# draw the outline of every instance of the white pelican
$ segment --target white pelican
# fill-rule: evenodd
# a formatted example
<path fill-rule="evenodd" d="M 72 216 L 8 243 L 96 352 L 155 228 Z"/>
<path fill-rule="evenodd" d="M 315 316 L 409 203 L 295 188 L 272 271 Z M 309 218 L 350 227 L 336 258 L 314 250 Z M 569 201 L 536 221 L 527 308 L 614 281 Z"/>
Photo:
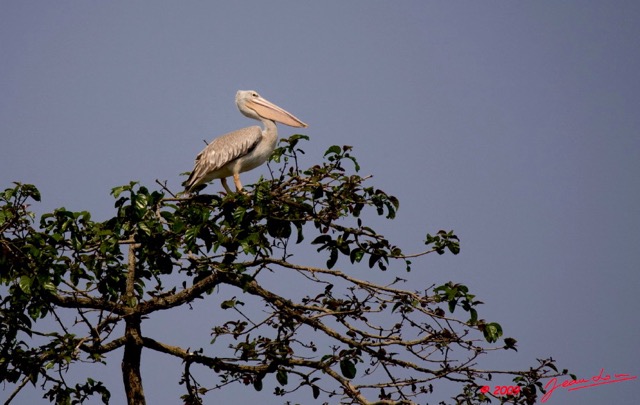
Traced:
<path fill-rule="evenodd" d="M 253 169 L 266 162 L 275 148 L 277 141 L 277 129 L 275 121 L 293 127 L 307 127 L 307 125 L 288 112 L 263 98 L 256 92 L 252 90 L 245 91 L 239 90 L 236 95 L 236 104 L 241 113 L 248 117 L 261 121 L 264 126 L 264 130 L 258 126 L 253 126 L 230 132 L 215 139 L 204 148 L 197 156 L 195 160 L 195 166 L 189 177 L 183 184 L 188 192 L 200 185 L 219 178 L 223 186 L 228 193 L 232 192 L 226 183 L 226 177 L 232 176 L 238 192 L 242 190 L 239 174 Z"/>

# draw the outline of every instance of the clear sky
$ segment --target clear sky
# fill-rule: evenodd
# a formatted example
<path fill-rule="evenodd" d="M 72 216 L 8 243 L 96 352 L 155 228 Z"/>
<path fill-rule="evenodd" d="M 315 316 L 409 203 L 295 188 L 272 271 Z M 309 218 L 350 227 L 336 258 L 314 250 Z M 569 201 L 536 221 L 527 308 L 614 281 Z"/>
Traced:
<path fill-rule="evenodd" d="M 583 379 L 604 372 L 640 375 L 640 13 L 639 1 L 426 2 L 422 1 L 269 1 L 210 2 L 142 1 L 0 1 L 0 188 L 17 181 L 36 184 L 44 195 L 40 213 L 60 206 L 92 212 L 94 219 L 106 219 L 114 214 L 110 189 L 136 179 L 153 188 L 155 179 L 165 180 L 176 189 L 207 139 L 254 123 L 236 111 L 234 96 L 237 89 L 254 89 L 309 124 L 306 163 L 315 163 L 330 144 L 353 144 L 364 174 L 374 174 L 371 184 L 401 199 L 398 220 L 375 224 L 408 252 L 421 250 L 425 233 L 453 228 L 462 240 L 462 254 L 414 261 L 414 272 L 406 274 L 401 265 L 381 275 L 358 268 L 351 270 L 360 277 L 404 277 L 424 286 L 450 280 L 466 283 L 485 303 L 480 316 L 501 323 L 506 334 L 519 340 L 519 352 L 500 357 L 500 366 L 522 369 L 549 355 Z M 178 403 L 180 363 L 160 360 L 145 351 L 143 376 L 149 403 Z M 640 380 L 553 395 L 547 404 L 635 404 Z M 207 319 L 167 314 L 163 321 L 149 320 L 149 333 L 177 345 L 185 332 L 197 329 L 208 342 Z M 261 398 L 261 403 L 281 404 L 285 400 L 239 386 L 205 396 L 206 403 L 239 403 Z M 98 368 L 119 404 L 122 394 L 119 351 L 109 367 Z M 20 395 L 21 403 L 42 403 L 41 392 L 28 388 Z M 242 176 L 247 184 L 268 171 L 265 166 Z M 281 136 L 301 132 L 281 126 Z"/>

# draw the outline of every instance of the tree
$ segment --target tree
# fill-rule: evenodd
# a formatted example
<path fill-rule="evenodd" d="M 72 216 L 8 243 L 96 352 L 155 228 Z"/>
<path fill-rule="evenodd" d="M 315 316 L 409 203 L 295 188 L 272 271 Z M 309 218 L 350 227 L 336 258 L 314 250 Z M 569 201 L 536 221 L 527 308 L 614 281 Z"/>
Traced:
<path fill-rule="evenodd" d="M 277 165 L 270 175 L 242 193 L 177 197 L 164 185 L 154 192 L 134 182 L 114 189 L 116 215 L 107 221 L 93 222 L 88 211 L 74 212 L 61 208 L 41 216 L 38 226 L 28 204 L 41 198 L 33 185 L 17 184 L 0 194 L 0 261 L 1 275 L 0 377 L 13 388 L 7 404 L 29 383 L 40 386 L 51 403 L 79 403 L 96 394 L 107 404 L 111 395 L 102 382 L 91 378 L 74 385 L 66 380 L 65 371 L 81 362 L 103 362 L 105 354 L 123 348 L 122 373 L 128 404 L 145 404 L 140 365 L 143 348 L 182 359 L 185 404 L 201 404 L 206 393 L 232 383 L 250 385 L 259 392 L 268 378 L 276 381 L 275 396 L 306 389 L 313 399 L 339 397 L 343 403 L 407 404 L 431 398 L 440 381 L 454 382 L 459 391 L 454 403 L 488 403 L 494 395 L 480 388 L 496 374 L 509 374 L 520 392 L 498 397 L 501 402 L 532 405 L 543 388 L 541 379 L 559 374 L 552 359 L 539 360 L 538 364 L 524 371 L 483 370 L 476 367 L 482 357 L 494 350 L 516 350 L 516 339 L 504 338 L 500 324 L 479 318 L 478 308 L 481 303 L 464 284 L 451 282 L 412 290 L 403 289 L 400 276 L 388 285 L 378 285 L 335 268 L 340 256 L 344 265 L 362 263 L 384 272 L 400 263 L 407 272 L 412 269 L 412 259 L 434 253 L 459 253 L 459 238 L 450 230 L 426 235 L 426 251 L 408 255 L 365 223 L 367 209 L 393 220 L 399 200 L 366 184 L 349 146 L 328 148 L 323 163 L 302 171 L 298 166 L 299 142 L 309 138 L 298 134 L 282 141 L 271 160 Z M 161 336 L 146 336 L 143 319 L 157 312 L 187 306 L 202 298 L 216 302 L 230 319 L 212 325 L 212 345 L 194 350 L 164 343 Z M 309 240 L 326 258 L 326 267 L 314 267 L 296 261 L 295 246 Z M 265 279 L 277 273 L 278 277 L 297 278 L 308 283 L 304 291 L 279 291 L 265 287 Z M 199 367 L 219 376 L 219 384 L 206 388 L 196 378 L 192 368 Z M 39 321 L 45 318 L 56 320 L 56 330 L 39 330 Z"/>

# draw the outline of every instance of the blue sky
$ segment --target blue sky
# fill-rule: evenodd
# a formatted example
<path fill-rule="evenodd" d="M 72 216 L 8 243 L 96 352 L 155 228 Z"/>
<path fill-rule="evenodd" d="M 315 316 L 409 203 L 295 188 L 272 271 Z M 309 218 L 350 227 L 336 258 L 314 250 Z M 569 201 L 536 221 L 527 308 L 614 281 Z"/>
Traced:
<path fill-rule="evenodd" d="M 420 250 L 426 232 L 453 228 L 462 240 L 462 254 L 414 261 L 414 271 L 406 275 L 401 266 L 378 275 L 359 268 L 342 269 L 380 282 L 398 275 L 424 285 L 451 280 L 463 282 L 485 302 L 480 316 L 500 322 L 508 335 L 518 339 L 520 351 L 498 359 L 508 368 L 529 367 L 537 357 L 552 356 L 577 375 L 588 378 L 600 371 L 640 375 L 640 297 L 640 107 L 640 3 L 633 1 L 439 2 L 297 1 L 183 2 L 3 1 L 0 5 L 0 184 L 4 190 L 14 181 L 37 184 L 43 194 L 40 213 L 61 206 L 74 210 L 90 210 L 96 220 L 114 215 L 110 189 L 135 179 L 152 188 L 157 178 L 177 188 L 207 139 L 254 123 L 238 113 L 233 100 L 237 89 L 254 89 L 310 125 L 302 131 L 280 127 L 281 137 L 300 131 L 310 136 L 304 163 L 316 163 L 330 144 L 353 144 L 364 174 L 372 174 L 371 184 L 399 197 L 402 206 L 396 221 L 375 220 L 376 226 L 409 252 Z M 178 364 L 147 355 L 143 376 L 149 404 L 180 396 Z M 549 404 L 633 403 L 640 384 L 637 380 L 579 391 L 555 393 Z M 167 314 L 163 319 L 149 320 L 148 333 L 165 334 L 165 341 L 178 344 L 197 321 L 205 343 L 208 339 L 206 319 Z M 99 368 L 117 400 L 121 394 L 118 352 L 109 368 Z M 205 397 L 211 403 L 231 398 L 257 398 L 242 386 Z M 268 172 L 264 166 L 242 176 L 247 185 Z M 19 398 L 37 404 L 42 393 L 27 389 Z M 285 402 L 262 394 L 266 404 Z"/>

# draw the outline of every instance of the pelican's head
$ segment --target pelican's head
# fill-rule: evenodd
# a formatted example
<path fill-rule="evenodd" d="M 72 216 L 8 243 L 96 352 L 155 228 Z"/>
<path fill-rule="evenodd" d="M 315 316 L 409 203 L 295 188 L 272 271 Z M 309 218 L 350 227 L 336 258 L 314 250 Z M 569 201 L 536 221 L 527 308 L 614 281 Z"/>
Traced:
<path fill-rule="evenodd" d="M 265 119 L 278 122 L 293 127 L 307 127 L 307 125 L 288 112 L 263 98 L 255 91 L 250 90 L 239 90 L 236 95 L 236 104 L 241 113 L 248 117 L 259 120 Z"/>

